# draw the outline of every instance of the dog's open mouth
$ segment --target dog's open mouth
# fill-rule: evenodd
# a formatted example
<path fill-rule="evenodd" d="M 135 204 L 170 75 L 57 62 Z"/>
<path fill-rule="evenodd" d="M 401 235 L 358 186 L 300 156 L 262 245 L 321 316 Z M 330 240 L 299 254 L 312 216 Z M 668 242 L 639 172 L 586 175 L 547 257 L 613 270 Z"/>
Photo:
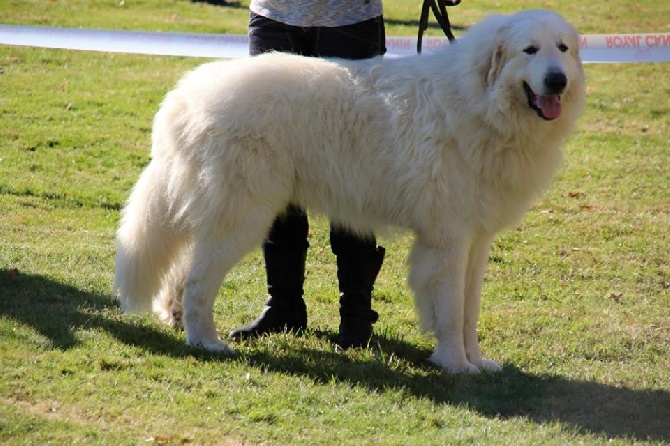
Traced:
<path fill-rule="evenodd" d="M 524 81 L 523 85 L 528 101 L 529 107 L 535 111 L 543 120 L 553 120 L 559 117 L 561 113 L 561 96 L 557 94 L 543 96 L 535 94 L 528 84 Z"/>

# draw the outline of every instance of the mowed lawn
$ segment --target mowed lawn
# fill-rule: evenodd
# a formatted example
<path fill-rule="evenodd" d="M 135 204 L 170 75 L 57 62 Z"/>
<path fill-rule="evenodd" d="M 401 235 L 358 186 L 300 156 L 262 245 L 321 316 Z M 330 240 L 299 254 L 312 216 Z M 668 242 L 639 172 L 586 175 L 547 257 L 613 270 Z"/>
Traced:
<path fill-rule="evenodd" d="M 411 294 L 405 283 L 407 253 L 413 237 L 402 232 L 380 238 L 388 254 L 375 288 L 374 308 L 381 314 L 370 350 L 340 352 L 331 344 L 339 323 L 335 263 L 329 246 L 327 220 L 313 215 L 305 288 L 311 327 L 303 336 L 279 335 L 233 344 L 238 354 L 227 358 L 184 346 L 184 335 L 161 324 L 152 315 L 125 316 L 111 297 L 115 232 L 124 200 L 148 160 L 152 119 L 163 96 L 183 73 L 206 60 L 0 46 L 0 444 L 102 444 L 339 445 L 348 444 L 419 445 L 489 444 L 526 445 L 670 444 L 670 63 L 587 65 L 588 108 L 565 148 L 565 164 L 551 186 L 517 227 L 501 233 L 494 242 L 483 292 L 480 338 L 484 354 L 504 363 L 502 374 L 449 377 L 427 362 L 434 340 L 419 331 Z M 0 23 L 170 32 L 245 33 L 249 3 L 231 9 L 183 0 L 88 0 L 0 1 Z M 448 11 L 459 34 L 487 14 L 545 7 L 560 12 L 584 34 L 670 32 L 670 4 L 665 0 L 584 2 L 572 1 L 469 1 Z M 216 322 L 223 333 L 256 317 L 266 297 L 264 266 L 258 249 L 237 266 L 221 289 L 215 307 Z M 416 35 L 421 2 L 390 0 L 385 3 L 388 36 Z M 427 34 L 440 35 L 433 25 Z"/>

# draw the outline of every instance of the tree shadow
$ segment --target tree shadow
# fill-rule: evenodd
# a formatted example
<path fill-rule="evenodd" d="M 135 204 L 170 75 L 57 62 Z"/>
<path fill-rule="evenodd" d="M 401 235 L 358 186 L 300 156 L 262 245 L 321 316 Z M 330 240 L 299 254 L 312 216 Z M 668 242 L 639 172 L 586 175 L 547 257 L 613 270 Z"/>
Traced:
<path fill-rule="evenodd" d="M 237 358 L 253 367 L 282 374 L 303 376 L 322 384 L 336 380 L 376 391 L 387 389 L 403 392 L 441 404 L 465 406 L 487 417 L 504 419 L 522 417 L 540 424 L 558 422 L 583 433 L 602 435 L 609 437 L 670 442 L 670 391 L 634 389 L 598 383 L 568 379 L 559 376 L 530 374 L 506 364 L 503 373 L 474 376 L 450 376 L 442 373 L 426 362 L 431 350 L 383 334 L 375 338 L 371 354 L 345 354 L 299 346 L 289 353 L 278 355 L 262 349 L 250 349 Z M 204 361 L 225 361 L 225 357 L 186 346 L 180 334 L 158 329 L 154 324 L 144 323 L 138 318 L 130 318 L 117 311 L 117 305 L 107 296 L 87 292 L 42 276 L 23 274 L 14 270 L 0 269 L 0 317 L 9 318 L 29 326 L 49 340 L 53 348 L 65 350 L 77 347 L 80 343 L 76 332 L 83 328 L 101 329 L 125 344 L 135 346 L 152 353 L 177 358 L 194 357 Z M 312 330 L 306 334 L 331 339 L 335 334 L 327 331 Z M 400 357 L 404 361 L 393 361 L 393 356 Z"/>

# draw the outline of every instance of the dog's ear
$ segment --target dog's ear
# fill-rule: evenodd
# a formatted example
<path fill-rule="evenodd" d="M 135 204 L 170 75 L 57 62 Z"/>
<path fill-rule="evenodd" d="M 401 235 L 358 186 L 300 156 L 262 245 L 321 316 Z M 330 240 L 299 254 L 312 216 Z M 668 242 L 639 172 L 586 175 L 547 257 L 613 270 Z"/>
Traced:
<path fill-rule="evenodd" d="M 496 82 L 504 66 L 507 57 L 505 44 L 509 30 L 508 16 L 493 16 L 488 20 L 483 23 L 488 29 L 489 40 L 481 43 L 482 48 L 486 48 L 487 57 L 481 59 L 480 72 L 481 76 L 486 88 L 492 87 Z"/>
<path fill-rule="evenodd" d="M 493 45 L 493 49 L 489 63 L 488 69 L 486 73 L 486 85 L 491 88 L 496 82 L 505 62 L 505 48 L 501 42 L 497 42 Z"/>

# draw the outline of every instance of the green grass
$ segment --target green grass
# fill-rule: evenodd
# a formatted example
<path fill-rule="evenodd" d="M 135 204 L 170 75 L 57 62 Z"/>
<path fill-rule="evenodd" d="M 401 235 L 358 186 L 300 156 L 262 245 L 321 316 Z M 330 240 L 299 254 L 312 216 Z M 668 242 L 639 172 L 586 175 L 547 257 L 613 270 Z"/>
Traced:
<path fill-rule="evenodd" d="M 113 272 L 114 234 L 122 204 L 148 158 L 151 121 L 161 99 L 183 72 L 203 62 L 197 59 L 75 52 L 2 46 L 0 52 L 0 443 L 6 444 L 325 444 L 666 444 L 670 442 L 670 171 L 667 140 L 670 136 L 670 77 L 667 64 L 588 65 L 588 110 L 567 145 L 564 170 L 519 226 L 496 238 L 484 287 L 480 335 L 484 353 L 505 363 L 500 375 L 446 376 L 426 362 L 434 341 L 420 334 L 405 278 L 409 234 L 383 238 L 388 256 L 376 285 L 377 335 L 370 350 L 340 353 L 331 346 L 338 324 L 334 256 L 329 252 L 327 222 L 314 217 L 305 283 L 311 328 L 304 336 L 277 335 L 234 345 L 239 353 L 228 359 L 184 346 L 183 334 L 169 329 L 150 316 L 128 316 L 109 298 Z M 180 1 L 0 1 L 0 23 L 184 32 L 245 33 L 247 7 L 228 9 Z M 670 4 L 664 0 L 637 2 L 520 1 L 501 4 L 474 0 L 450 10 L 454 24 L 465 28 L 487 13 L 542 6 L 563 12 L 583 33 L 669 32 Z M 223 332 L 255 317 L 266 297 L 262 259 L 256 251 L 234 269 L 216 301 L 216 321 Z M 420 2 L 387 1 L 388 35 L 415 35 Z"/>

